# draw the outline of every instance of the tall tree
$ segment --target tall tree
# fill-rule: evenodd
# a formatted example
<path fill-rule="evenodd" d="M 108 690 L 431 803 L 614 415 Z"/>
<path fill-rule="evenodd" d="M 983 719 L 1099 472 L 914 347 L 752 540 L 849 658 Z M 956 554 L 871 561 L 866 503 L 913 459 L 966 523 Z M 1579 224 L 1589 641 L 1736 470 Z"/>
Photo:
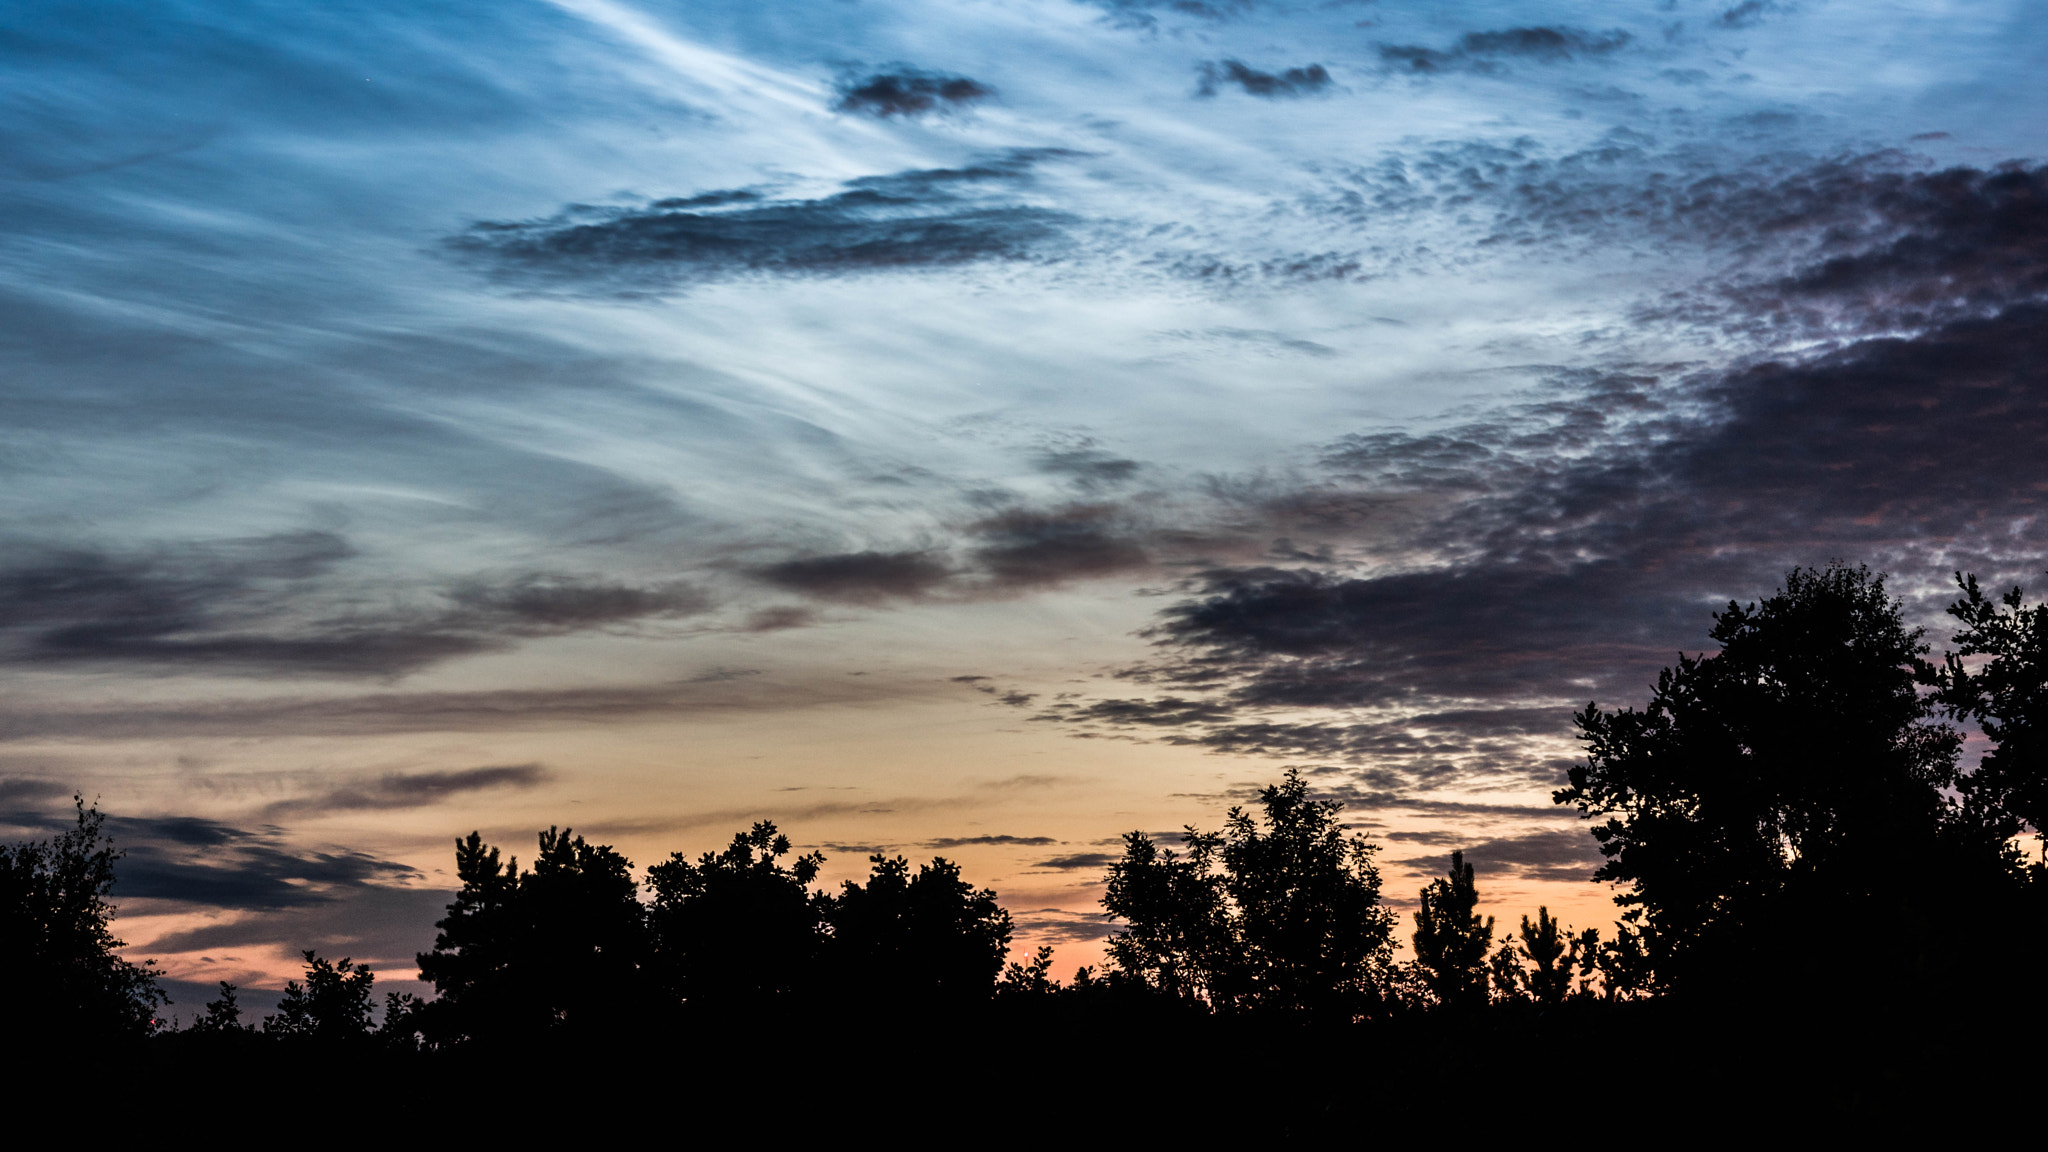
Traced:
<path fill-rule="evenodd" d="M 570 830 L 552 828 L 540 834 L 534 869 L 522 873 L 515 858 L 507 862 L 476 833 L 456 843 L 457 872 L 463 886 L 441 922 L 434 950 L 417 957 L 422 977 L 435 985 L 438 997 L 421 1008 L 417 1024 L 435 1042 L 526 1037 L 553 1030 L 602 1031 L 629 1021 L 643 1003 L 642 971 L 647 951 L 645 916 L 628 860 L 608 846 L 593 845 Z"/>
<path fill-rule="evenodd" d="M 976 889 L 962 878 L 957 864 L 939 857 L 912 873 L 905 857 L 871 856 L 871 872 L 865 886 L 848 880 L 827 909 L 831 928 L 829 964 L 859 996 L 937 1006 L 985 1001 L 992 995 L 1008 951 L 1013 925 L 992 889 Z"/>
<path fill-rule="evenodd" d="M 1473 866 L 1465 861 L 1461 851 L 1453 850 L 1448 876 L 1431 881 L 1421 892 L 1413 941 L 1417 966 L 1421 969 L 1426 986 L 1439 1003 L 1448 1007 L 1470 1007 L 1488 1001 L 1488 957 L 1493 937 L 1493 919 L 1476 915 L 1478 897 Z"/>
<path fill-rule="evenodd" d="M 319 957 L 313 950 L 304 951 L 305 981 L 288 981 L 278 1012 L 265 1018 L 264 1027 L 266 1034 L 301 1037 L 329 1042 L 359 1040 L 370 1035 L 373 1010 L 372 986 L 375 978 L 367 964 L 353 963 L 346 956 L 337 964 Z M 222 985 L 231 998 L 231 986 Z"/>
<path fill-rule="evenodd" d="M 108 898 L 115 881 L 114 864 L 121 855 L 103 835 L 104 815 L 75 796 L 76 826 L 51 840 L 0 846 L 0 986 L 15 990 L 14 1027 L 23 1034 L 45 1040 L 89 1040 L 117 1036 L 143 1036 L 154 1029 L 156 1009 L 169 1001 L 157 984 L 153 966 L 133 964 L 117 955 L 124 944 L 110 930 L 114 907 Z"/>
<path fill-rule="evenodd" d="M 1600 952 L 1597 930 L 1590 929 L 1577 934 L 1549 915 L 1547 907 L 1540 907 L 1534 923 L 1526 916 L 1521 917 L 1519 930 L 1504 940 L 1495 957 L 1495 992 L 1503 998 L 1531 1000 L 1546 1006 L 1555 1006 L 1575 994 L 1590 994 L 1591 977 L 1597 965 Z M 1574 989 L 1575 977 L 1580 985 Z"/>
<path fill-rule="evenodd" d="M 649 870 L 648 885 L 653 897 L 650 913 L 657 980 L 670 997 L 700 1010 L 713 1006 L 751 1012 L 795 998 L 814 982 L 825 937 L 826 897 L 810 890 L 824 857 L 814 852 L 783 863 L 792 846 L 772 822 L 762 822 L 739 834 L 723 852 L 702 854 L 694 864 L 680 852 Z"/>
<path fill-rule="evenodd" d="M 1719 654 L 1685 658 L 1661 674 L 1648 707 L 1608 712 L 1591 703 L 1576 719 L 1587 754 L 1555 798 L 1606 820 L 1592 831 L 1607 859 L 1596 877 L 1628 887 L 1617 899 L 1661 987 L 1790 985 L 1809 993 L 1843 991 L 1855 977 L 1840 961 L 1849 936 L 1861 925 L 1882 925 L 1901 946 L 1880 982 L 1927 982 L 1936 964 L 1931 950 L 1957 922 L 1942 918 L 1945 898 L 2001 874 L 2003 851 L 1946 790 L 1957 784 L 1959 735 L 1934 719 L 1935 702 L 1917 687 L 1932 676 L 1921 631 L 1904 626 L 1901 606 L 1867 568 L 1793 570 L 1778 593 L 1746 607 L 1731 602 L 1709 631 Z"/>
<path fill-rule="evenodd" d="M 2022 823 L 2035 831 L 2048 857 L 2048 603 L 2026 607 L 2021 587 L 2014 586 L 1995 603 L 1982 592 L 1974 576 L 1957 576 L 1962 596 L 1947 610 L 1961 625 L 1939 680 L 1942 702 L 1954 716 L 1974 718 L 1994 747 L 1982 757 L 1978 768 L 1961 781 L 1961 792 L 2004 837 L 2019 833 Z"/>
<path fill-rule="evenodd" d="M 1116 970 L 1172 994 L 1202 1000 L 1217 1009 L 1346 1018 L 1371 1010 L 1391 955 L 1392 915 L 1379 904 L 1380 884 L 1370 840 L 1343 832 L 1339 801 L 1310 799 L 1307 782 L 1291 769 L 1282 782 L 1260 791 L 1260 815 L 1233 807 L 1220 834 L 1187 830 L 1184 855 L 1160 849 L 1143 832 L 1126 835 L 1124 857 L 1109 868 L 1103 905 L 1127 926 L 1109 942 L 1109 957 Z"/>

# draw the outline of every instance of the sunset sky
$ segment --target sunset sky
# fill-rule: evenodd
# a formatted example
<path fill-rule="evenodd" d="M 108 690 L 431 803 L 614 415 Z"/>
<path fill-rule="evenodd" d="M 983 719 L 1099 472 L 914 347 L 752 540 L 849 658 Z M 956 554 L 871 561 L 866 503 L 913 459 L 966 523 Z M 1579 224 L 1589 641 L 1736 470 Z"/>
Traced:
<path fill-rule="evenodd" d="M 1572 710 L 1643 702 L 1657 668 L 1702 647 L 1716 607 L 1769 593 L 1790 567 L 1839 559 L 1881 570 L 1938 647 L 1956 569 L 2003 587 L 2048 567 L 2048 22 L 2023 2 L 1414 3 L 1409 0 L 538 0 L 275 3 L 15 0 L 0 31 L 0 665 L 0 837 L 47 836 L 82 792 L 123 846 L 117 929 L 191 1015 L 216 979 L 276 989 L 304 947 L 372 962 L 382 987 L 404 989 L 450 894 L 453 838 L 472 829 L 526 859 L 537 829 L 564 824 L 647 865 L 771 818 L 843 880 L 875 852 L 956 859 L 1016 916 L 1016 953 L 1054 943 L 1061 976 L 1100 957 L 1099 879 L 1122 833 L 1207 826 L 1294 765 L 1378 842 L 1388 901 L 1403 911 L 1458 846 L 1476 862 L 1486 911 L 1510 921 L 1543 903 L 1583 928 L 1613 919 L 1583 823 L 1548 800 L 1574 754 Z"/>

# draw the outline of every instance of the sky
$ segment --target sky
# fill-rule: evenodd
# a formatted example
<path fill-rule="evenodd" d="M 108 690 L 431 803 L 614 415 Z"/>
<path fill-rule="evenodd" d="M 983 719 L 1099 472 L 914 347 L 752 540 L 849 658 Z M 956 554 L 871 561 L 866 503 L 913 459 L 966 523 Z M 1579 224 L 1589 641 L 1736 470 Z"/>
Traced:
<path fill-rule="evenodd" d="M 2041 577 L 2048 489 L 2048 27 L 2022 2 L 1415 3 L 1410 0 L 891 0 L 7 3 L 0 61 L 0 834 L 47 835 L 83 794 L 123 847 L 117 928 L 191 1014 L 218 979 L 275 992 L 305 949 L 372 962 L 382 988 L 407 989 L 452 888 L 452 840 L 472 830 L 524 858 L 538 829 L 566 825 L 646 866 L 772 819 L 836 881 L 864 875 L 870 853 L 950 857 L 1013 912 L 1018 956 L 1051 943 L 1062 971 L 1099 960 L 1101 875 L 1125 832 L 1207 827 L 1293 766 L 1377 843 L 1388 902 L 1401 911 L 1461 847 L 1504 925 L 1544 904 L 1583 928 L 1613 921 L 1585 824 L 1549 799 L 1575 755 L 1574 709 L 1643 703 L 1657 669 L 1703 647 L 1716 608 L 1769 594 L 1790 568 L 1839 560 L 1880 570 L 1936 646 L 1959 569 L 1998 587 Z"/>

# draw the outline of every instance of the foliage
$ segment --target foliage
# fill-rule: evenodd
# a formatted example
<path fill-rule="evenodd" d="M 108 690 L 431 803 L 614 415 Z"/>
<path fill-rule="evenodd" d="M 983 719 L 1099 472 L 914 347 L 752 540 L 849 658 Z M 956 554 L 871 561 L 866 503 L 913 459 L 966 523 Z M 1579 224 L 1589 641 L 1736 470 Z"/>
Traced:
<path fill-rule="evenodd" d="M 1141 831 L 1126 835 L 1124 857 L 1109 868 L 1103 906 L 1127 926 L 1108 943 L 1113 968 L 1172 996 L 1202 1000 L 1216 1009 L 1349 1018 L 1370 1010 L 1391 954 L 1392 915 L 1379 905 L 1380 879 L 1371 859 L 1376 849 L 1364 836 L 1345 836 L 1338 818 L 1341 802 L 1311 800 L 1299 772 L 1291 769 L 1282 782 L 1260 791 L 1264 823 L 1238 806 L 1231 809 L 1221 833 L 1185 832 L 1185 855 L 1159 848 Z"/>
<path fill-rule="evenodd" d="M 534 870 L 522 873 L 515 858 L 506 862 L 474 832 L 457 843 L 457 872 L 463 886 L 439 927 L 434 950 L 417 957 L 422 978 L 434 983 L 438 997 L 419 1012 L 418 1026 L 436 1042 L 492 1037 L 525 1037 L 558 1028 L 601 1029 L 616 1022 L 636 1004 L 647 946 L 645 920 L 628 860 L 607 846 L 592 845 L 570 831 L 552 828 L 540 834 Z"/>
<path fill-rule="evenodd" d="M 1431 881 L 1421 892 L 1413 943 L 1417 963 L 1427 987 L 1438 1003 L 1451 1007 L 1469 1007 L 1487 1002 L 1488 974 L 1487 959 L 1493 936 L 1493 918 L 1480 918 L 1475 912 L 1478 901 L 1473 865 L 1465 862 L 1461 851 L 1452 852 L 1449 876 Z"/>
<path fill-rule="evenodd" d="M 352 964 L 349 957 L 333 964 L 309 950 L 302 953 L 305 963 L 305 982 L 288 981 L 278 1012 L 265 1018 L 264 1032 L 275 1035 L 304 1037 L 326 1041 L 360 1040 L 370 1034 L 373 1011 L 372 986 L 375 978 L 367 964 Z"/>
<path fill-rule="evenodd" d="M 1941 702 L 1957 717 L 1973 717 L 1995 746 L 1960 784 L 1968 805 L 1984 814 L 1996 832 L 2008 836 L 2018 833 L 2022 822 L 2034 830 L 2048 854 L 2048 603 L 2025 607 L 2021 589 L 2015 585 L 1994 604 L 1981 590 L 1974 576 L 1957 576 L 1962 597 L 1947 610 L 1962 625 L 1938 681 Z M 1988 657 L 1975 672 L 1968 671 L 1966 659 Z"/>
<path fill-rule="evenodd" d="M 122 856 L 103 836 L 104 815 L 75 796 L 76 825 L 52 840 L 0 846 L 0 985 L 17 991 L 24 1000 L 15 1024 L 76 1038 L 146 1035 L 156 1027 L 155 1010 L 169 1000 L 157 985 L 153 964 L 135 965 L 116 954 L 125 944 L 113 936 L 110 926 L 114 908 L 107 898 L 114 883 L 114 863 Z"/>
<path fill-rule="evenodd" d="M 1029 965 L 1012 962 L 1007 965 L 995 991 L 999 997 L 1039 997 L 1053 995 L 1062 990 L 1059 982 L 1050 975 L 1054 949 L 1049 946 L 1042 946 L 1037 949 Z M 1076 983 L 1083 983 L 1092 978 L 1092 972 L 1085 967 L 1076 973 Z"/>
<path fill-rule="evenodd" d="M 716 1000 L 736 1006 L 792 996 L 803 988 L 818 963 L 824 940 L 826 898 L 809 890 L 824 858 L 816 852 L 781 863 L 792 847 L 772 822 L 763 822 L 736 836 L 723 853 L 704 853 L 694 865 L 681 852 L 648 870 L 653 944 L 660 986 L 681 1002 Z"/>
<path fill-rule="evenodd" d="M 1958 733 L 1932 719 L 1936 703 L 1917 689 L 1932 673 L 1920 631 L 1905 628 L 1900 605 L 1867 568 L 1792 571 L 1780 592 L 1746 608 L 1731 602 L 1710 631 L 1719 655 L 1684 658 L 1661 674 L 1648 708 L 1605 712 L 1592 703 L 1575 719 L 1587 752 L 1555 799 L 1608 819 L 1592 831 L 1607 859 L 1596 878 L 1629 886 L 1619 898 L 1633 934 L 1620 948 L 1640 947 L 1651 987 L 1722 986 L 1767 980 L 1811 987 L 1840 980 L 1828 966 L 1850 924 L 1879 924 L 1912 943 L 1900 960 L 1925 978 L 1928 943 L 1943 933 L 1929 920 L 1945 889 L 1995 883 L 2007 867 L 1998 835 L 1946 791 L 1958 783 Z M 1638 962 L 1617 953 L 1617 974 Z"/>
<path fill-rule="evenodd" d="M 240 1020 L 241 1012 L 237 997 L 237 986 L 227 981 L 219 981 L 220 997 L 205 1004 L 203 1014 L 194 1020 L 189 1030 L 193 1032 L 215 1034 L 237 1034 L 253 1031 L 252 1026 L 242 1024 Z"/>
<path fill-rule="evenodd" d="M 1507 1000 L 1530 1000 L 1545 1006 L 1557 1006 L 1569 998 L 1592 995 L 1592 978 L 1601 954 L 1597 930 L 1589 929 L 1577 934 L 1550 916 L 1546 907 L 1540 907 L 1534 924 L 1523 915 L 1518 932 L 1504 940 L 1491 961 L 1495 998 Z"/>
<path fill-rule="evenodd" d="M 861 995 L 927 1002 L 985 1000 L 990 996 L 1007 955 L 1012 929 L 1010 916 L 999 904 L 994 890 L 974 888 L 961 878 L 959 865 L 938 857 L 912 874 L 904 857 L 871 856 L 871 873 L 865 886 L 848 880 L 827 908 L 830 926 L 829 967 Z"/>

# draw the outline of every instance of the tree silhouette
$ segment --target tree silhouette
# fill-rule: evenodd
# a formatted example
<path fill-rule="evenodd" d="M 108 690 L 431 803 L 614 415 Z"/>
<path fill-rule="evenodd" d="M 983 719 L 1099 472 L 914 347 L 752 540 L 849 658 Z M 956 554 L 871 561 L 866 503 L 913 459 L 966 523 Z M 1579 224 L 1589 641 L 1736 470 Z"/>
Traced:
<path fill-rule="evenodd" d="M 361 1040 L 370 1034 L 373 1010 L 372 987 L 375 978 L 367 964 L 352 964 L 349 957 L 333 964 L 309 950 L 302 952 L 305 963 L 305 982 L 289 981 L 277 1013 L 264 1018 L 265 1034 L 306 1038 L 329 1042 Z"/>
<path fill-rule="evenodd" d="M 103 836 L 104 815 L 75 795 L 76 825 L 52 840 L 0 846 L 0 987 L 17 990 L 15 1027 L 27 1035 L 83 1040 L 111 1036 L 143 1036 L 154 1029 L 156 1009 L 169 1001 L 157 985 L 154 967 L 127 962 L 116 953 L 125 944 L 113 936 L 110 926 L 114 908 L 107 898 L 114 883 L 114 862 L 122 856 Z"/>
<path fill-rule="evenodd" d="M 1417 964 L 1427 988 L 1439 1003 L 1448 1007 L 1467 1008 L 1486 1003 L 1489 974 L 1487 963 L 1493 935 L 1493 918 L 1475 915 L 1478 899 L 1473 866 L 1465 862 L 1461 851 L 1453 851 L 1448 876 L 1431 881 L 1421 892 L 1413 941 Z"/>
<path fill-rule="evenodd" d="M 434 983 L 438 997 L 418 1010 L 416 1025 L 435 1042 L 528 1037 L 560 1028 L 587 1031 L 618 1027 L 642 1002 L 641 973 L 647 950 L 646 924 L 630 862 L 607 846 L 591 845 L 568 829 L 542 831 L 533 871 L 521 873 L 516 858 L 506 862 L 474 832 L 456 844 L 457 874 L 463 885 L 439 927 L 434 950 L 417 957 L 422 978 Z"/>
<path fill-rule="evenodd" d="M 1947 611 L 1962 624 L 1939 680 L 1941 702 L 1957 717 L 1974 717 L 1995 747 L 1982 757 L 1979 767 L 1961 781 L 1962 793 L 1995 831 L 2009 837 L 2029 825 L 2042 840 L 2044 856 L 2048 856 L 2048 603 L 2025 607 L 2021 588 L 2014 586 L 1995 603 L 1984 595 L 1974 576 L 1957 576 L 1962 595 Z M 1966 668 L 1966 659 L 1988 657 L 1974 674 Z"/>
<path fill-rule="evenodd" d="M 814 982 L 825 931 L 826 897 L 810 891 L 824 857 L 816 852 L 781 863 L 792 847 L 772 822 L 763 822 L 736 836 L 723 853 L 705 853 L 693 864 L 680 852 L 649 870 L 654 959 L 659 985 L 674 999 L 700 1008 L 717 1005 L 756 1011 L 766 1004 L 790 999 Z"/>
<path fill-rule="evenodd" d="M 1187 828 L 1184 835 L 1185 855 L 1161 848 L 1142 830 L 1125 834 L 1123 857 L 1108 867 L 1102 905 L 1126 926 L 1107 941 L 1107 957 L 1113 970 L 1141 980 L 1167 996 L 1220 1006 L 1234 1002 L 1241 982 L 1234 930 L 1222 876 L 1214 864 L 1221 836 Z"/>
<path fill-rule="evenodd" d="M 1592 703 L 1575 719 L 1587 752 L 1555 799 L 1607 820 L 1592 831 L 1607 858 L 1596 878 L 1630 886 L 1618 899 L 1657 988 L 1753 986 L 1765 981 L 1815 994 L 1844 992 L 1853 980 L 1928 982 L 1942 937 L 1963 929 L 1955 916 L 1936 922 L 1955 890 L 1992 886 L 2009 870 L 1999 838 L 1946 790 L 1957 783 L 1959 734 L 1932 719 L 1936 703 L 1916 690 L 1933 672 L 1920 631 L 1904 627 L 1901 607 L 1867 569 L 1794 570 L 1778 593 L 1746 608 L 1733 603 L 1714 617 L 1718 656 L 1685 657 L 1661 674 L 1648 708 L 1605 712 Z M 1903 946 L 1885 975 L 1840 963 L 1846 936 L 1858 925 L 1880 925 Z"/>
<path fill-rule="evenodd" d="M 220 997 L 205 1004 L 203 1014 L 194 1020 L 189 1031 L 210 1034 L 238 1034 L 253 1031 L 253 1027 L 240 1023 L 241 1012 L 237 997 L 237 986 L 227 981 L 219 981 Z"/>
<path fill-rule="evenodd" d="M 1496 997 L 1504 999 L 1527 999 L 1546 1006 L 1556 1006 L 1575 994 L 1583 996 L 1591 994 L 1591 977 L 1597 966 L 1600 953 L 1598 934 L 1593 928 L 1577 934 L 1551 917 L 1546 907 L 1539 907 L 1537 919 L 1533 924 L 1527 916 L 1521 917 L 1519 931 L 1502 942 L 1492 964 Z"/>
<path fill-rule="evenodd" d="M 1298 770 L 1290 770 L 1282 782 L 1259 792 L 1263 822 L 1238 806 L 1231 809 L 1221 833 L 1185 832 L 1186 855 L 1160 849 L 1141 832 L 1126 835 L 1124 857 L 1109 868 L 1103 905 L 1127 927 L 1108 942 L 1109 958 L 1117 970 L 1172 995 L 1202 1000 L 1218 1010 L 1349 1018 L 1371 1010 L 1391 954 L 1392 915 L 1379 905 L 1380 879 L 1372 860 L 1376 848 L 1363 836 L 1345 836 L 1338 818 L 1341 802 L 1312 800 Z"/>
<path fill-rule="evenodd" d="M 988 1000 L 1002 971 L 1012 931 L 1011 919 L 991 889 L 976 889 L 962 879 L 958 865 L 938 857 L 912 874 L 904 857 L 871 856 L 871 873 L 865 886 L 848 880 L 827 908 L 831 934 L 828 955 L 831 969 L 861 996 L 929 1006 L 971 1003 Z"/>

